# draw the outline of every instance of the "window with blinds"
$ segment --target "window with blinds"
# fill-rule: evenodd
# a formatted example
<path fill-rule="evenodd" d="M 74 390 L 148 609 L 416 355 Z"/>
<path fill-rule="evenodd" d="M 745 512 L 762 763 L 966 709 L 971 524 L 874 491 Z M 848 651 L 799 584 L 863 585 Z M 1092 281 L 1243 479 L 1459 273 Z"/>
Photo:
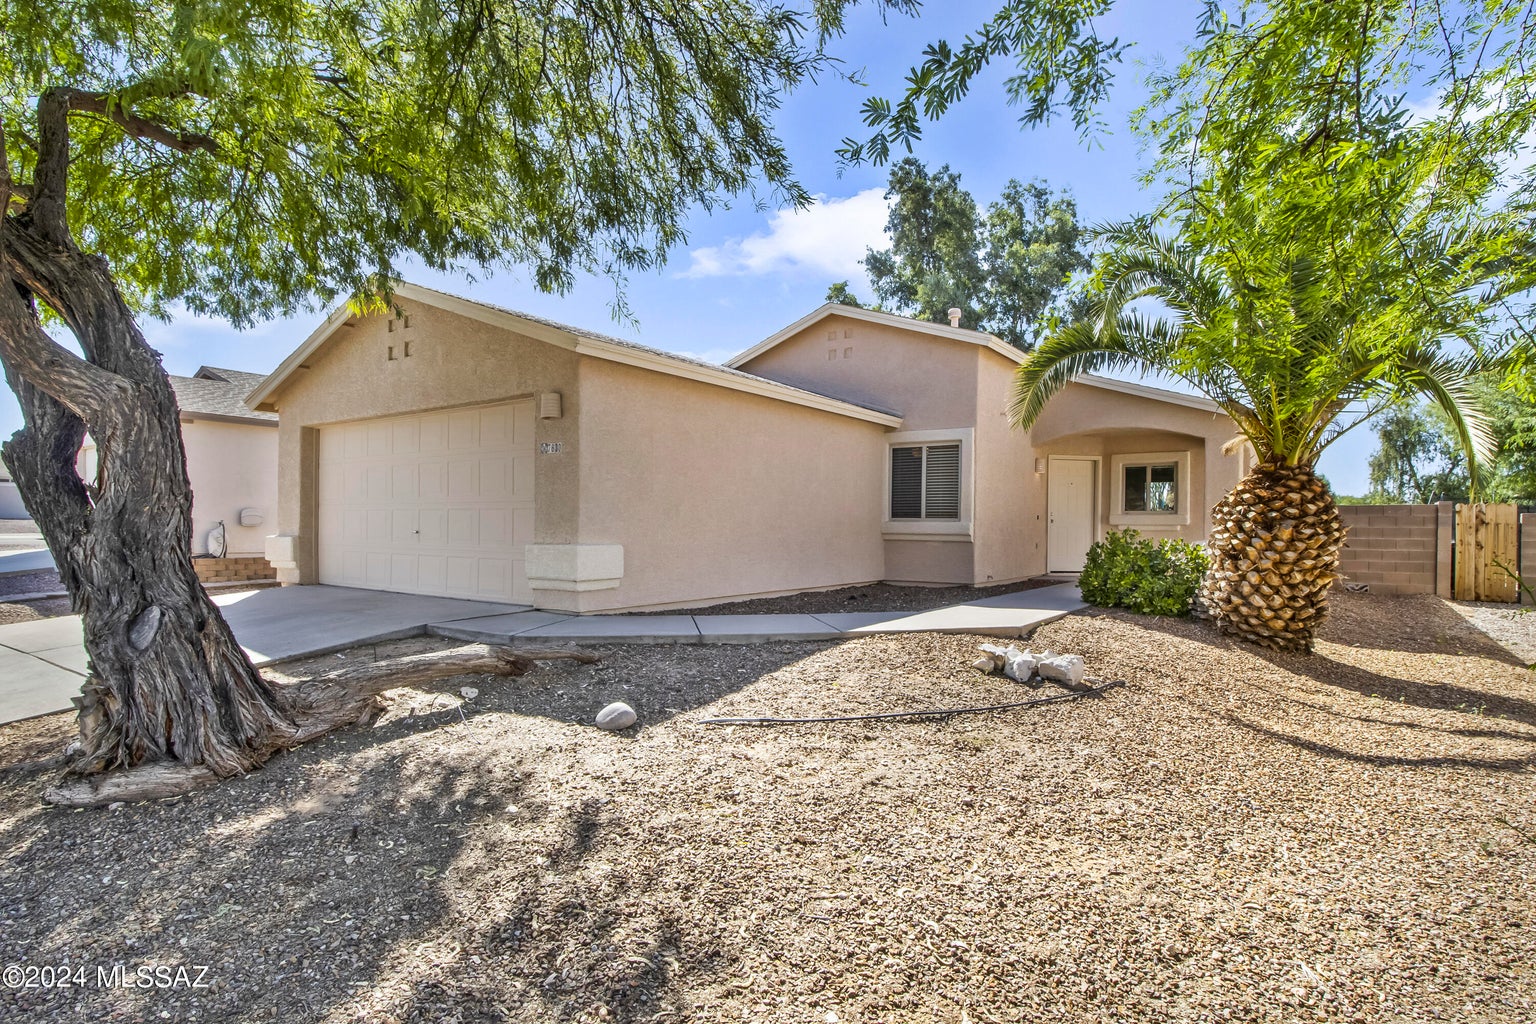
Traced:
<path fill-rule="evenodd" d="M 956 520 L 960 519 L 960 443 L 891 447 L 890 520 L 912 520 L 923 519 Z"/>

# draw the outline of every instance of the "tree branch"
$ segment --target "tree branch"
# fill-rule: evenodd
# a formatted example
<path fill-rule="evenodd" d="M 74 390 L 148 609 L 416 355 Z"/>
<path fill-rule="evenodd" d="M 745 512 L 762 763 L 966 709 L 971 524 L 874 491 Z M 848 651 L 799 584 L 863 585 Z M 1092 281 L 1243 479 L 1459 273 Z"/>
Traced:
<path fill-rule="evenodd" d="M 184 154 L 200 150 L 212 153 L 218 153 L 218 145 L 212 137 L 199 133 L 177 131 L 161 123 L 130 112 L 122 97 L 107 93 L 62 88 L 50 91 L 66 94 L 69 110 L 101 115 L 110 120 L 132 136 L 156 143 Z"/>
<path fill-rule="evenodd" d="M 133 385 L 126 379 L 85 361 L 54 341 L 42 328 L 20 289 L 10 282 L 11 273 L 0 274 L 0 361 L 9 377 L 26 381 L 54 399 L 87 423 L 97 420 L 108 406 L 123 402 Z M 12 265 L 8 245 L 4 252 L 6 270 Z M 11 234 L 13 240 L 17 233 L 13 223 Z"/>

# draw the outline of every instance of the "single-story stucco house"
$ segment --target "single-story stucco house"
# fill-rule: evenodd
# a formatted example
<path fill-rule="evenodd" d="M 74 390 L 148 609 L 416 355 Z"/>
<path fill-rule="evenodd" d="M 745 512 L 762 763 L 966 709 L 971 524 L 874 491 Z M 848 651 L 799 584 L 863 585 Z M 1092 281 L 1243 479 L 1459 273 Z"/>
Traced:
<path fill-rule="evenodd" d="M 1206 399 L 1090 376 L 1068 387 L 1029 433 L 1009 428 L 1005 409 L 1019 352 L 987 334 L 834 304 L 819 308 L 720 367 L 422 287 L 402 283 L 390 315 L 333 314 L 247 398 L 252 409 L 279 414 L 280 477 L 276 530 L 266 549 L 283 583 L 339 585 L 512 602 L 569 612 L 657 609 L 872 582 L 985 585 L 1080 569 L 1087 547 L 1111 528 L 1128 524 L 1154 536 L 1205 537 L 1207 509 L 1245 470 L 1243 454 L 1223 455 L 1234 424 Z"/>
<path fill-rule="evenodd" d="M 265 538 L 273 532 L 278 489 L 278 416 L 250 409 L 243 399 L 266 378 L 261 374 L 202 365 L 191 377 L 169 375 L 178 405 L 189 480 L 192 488 L 192 554 L 208 555 L 210 532 L 222 521 L 225 530 L 226 562 L 260 560 L 258 572 L 255 563 L 240 567 L 244 573 L 230 572 L 229 577 L 270 574 L 264 563 Z M 96 476 L 96 449 L 88 435 L 76 463 L 82 478 L 89 483 Z"/>

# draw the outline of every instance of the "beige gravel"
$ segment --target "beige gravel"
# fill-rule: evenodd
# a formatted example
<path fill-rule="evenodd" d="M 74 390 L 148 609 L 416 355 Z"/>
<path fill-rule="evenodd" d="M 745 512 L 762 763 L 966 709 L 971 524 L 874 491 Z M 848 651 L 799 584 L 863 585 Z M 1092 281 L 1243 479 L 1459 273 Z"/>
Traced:
<path fill-rule="evenodd" d="M 1505 603 L 1473 602 L 1447 602 L 1448 606 L 1454 609 L 1473 626 L 1490 637 L 1527 665 L 1536 665 L 1536 610 L 1529 606 L 1522 606 Z"/>
<path fill-rule="evenodd" d="M 430 691 L 398 691 L 378 727 L 328 738 L 207 794 L 112 812 L 56 813 L 35 802 L 48 773 L 35 763 L 68 734 L 63 716 L 0 730 L 0 962 L 211 964 L 211 990 L 0 991 L 0 1017 L 18 1020 L 424 1021 L 1115 1022 L 1201 1021 L 1528 1022 L 1536 1018 L 1536 691 L 1529 671 L 1437 599 L 1343 595 L 1314 657 L 1271 655 L 1224 640 L 1202 624 L 1110 614 L 1075 615 L 1043 628 L 1032 642 L 1085 653 L 1093 672 L 1130 683 L 1105 696 L 1018 713 L 927 722 L 721 730 L 697 724 L 710 715 L 858 712 L 1008 699 L 1022 688 L 963 669 L 982 637 L 911 635 L 828 644 L 609 648 L 603 667 L 548 666 L 520 681 L 455 680 Z M 580 724 L 616 697 L 639 708 L 642 726 L 613 736 Z M 430 640 L 352 651 L 351 659 L 424 648 Z M 330 657 L 289 671 L 316 671 L 342 662 Z"/>

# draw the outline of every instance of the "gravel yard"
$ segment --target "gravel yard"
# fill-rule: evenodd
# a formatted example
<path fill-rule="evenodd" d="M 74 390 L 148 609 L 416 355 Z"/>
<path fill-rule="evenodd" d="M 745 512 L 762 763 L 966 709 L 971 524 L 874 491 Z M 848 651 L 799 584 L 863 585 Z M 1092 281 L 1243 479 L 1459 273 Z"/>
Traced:
<path fill-rule="evenodd" d="M 1032 691 L 966 669 L 980 637 L 913 635 L 821 644 L 607 648 L 602 666 L 548 665 L 520 680 L 463 679 L 395 694 L 383 721 L 285 754 L 256 774 L 181 800 L 109 811 L 57 812 L 38 806 L 47 758 L 70 733 L 65 715 L 0 728 L 0 964 L 88 966 L 90 986 L 66 991 L 0 989 L 0 1020 L 796 1022 L 1533 1021 L 1536 1011 L 1536 694 L 1529 670 L 1436 599 L 1342 595 L 1315 657 L 1271 655 L 1224 640 L 1202 624 L 1093 612 L 1044 626 L 1030 643 L 1086 654 L 1092 674 L 1129 681 L 1106 695 L 1022 712 L 936 721 L 722 729 L 699 724 L 712 715 L 858 713 L 1019 699 Z M 207 989 L 95 988 L 96 967 L 208 965 Z M 643 724 L 621 735 L 581 725 L 613 698 L 634 703 Z M 352 651 L 351 659 L 423 650 L 439 641 L 417 640 Z M 334 656 L 286 669 L 296 675 L 344 664 Z"/>

